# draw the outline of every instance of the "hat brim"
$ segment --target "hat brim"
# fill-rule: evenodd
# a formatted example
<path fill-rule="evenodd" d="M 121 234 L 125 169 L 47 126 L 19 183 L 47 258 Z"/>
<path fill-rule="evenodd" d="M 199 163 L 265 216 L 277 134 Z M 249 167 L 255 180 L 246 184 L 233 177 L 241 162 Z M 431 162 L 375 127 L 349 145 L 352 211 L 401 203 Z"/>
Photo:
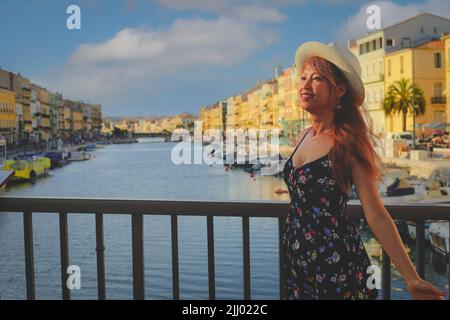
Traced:
<path fill-rule="evenodd" d="M 319 42 L 311 41 L 303 44 L 296 50 L 295 57 L 295 65 L 298 71 L 302 69 L 305 63 L 312 57 L 316 56 L 324 59 L 332 63 L 343 73 L 352 89 L 355 93 L 357 97 L 356 102 L 359 106 L 364 102 L 365 96 L 365 91 L 363 83 L 357 71 L 343 55 L 334 48 L 328 45 Z"/>

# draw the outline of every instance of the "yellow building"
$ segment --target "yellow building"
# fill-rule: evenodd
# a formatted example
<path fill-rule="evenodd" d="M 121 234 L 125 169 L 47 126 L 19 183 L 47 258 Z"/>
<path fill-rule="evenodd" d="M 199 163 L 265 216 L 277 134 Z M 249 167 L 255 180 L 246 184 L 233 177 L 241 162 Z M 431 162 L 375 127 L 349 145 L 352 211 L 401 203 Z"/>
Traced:
<path fill-rule="evenodd" d="M 26 136 L 32 132 L 32 119 L 30 101 L 31 97 L 30 80 L 24 77 L 19 74 L 10 73 L 13 79 L 13 89 L 16 94 L 16 103 L 17 107 L 16 111 L 18 115 L 19 129 L 19 139 L 26 139 Z"/>
<path fill-rule="evenodd" d="M 69 108 L 70 110 L 70 131 L 72 135 L 76 134 L 80 135 L 82 131 L 84 125 L 83 122 L 84 122 L 83 117 L 83 112 L 79 104 L 79 103 L 68 100 L 64 100 L 64 106 Z"/>
<path fill-rule="evenodd" d="M 238 129 L 239 127 L 239 111 L 240 105 L 239 98 L 237 98 L 241 96 L 232 96 L 228 98 L 227 97 L 226 104 L 226 125 L 227 129 Z"/>
<path fill-rule="evenodd" d="M 202 133 L 210 129 L 218 129 L 223 130 L 223 108 L 225 108 L 224 103 L 218 102 L 213 105 L 201 108 L 199 114 L 199 120 L 202 121 Z"/>
<path fill-rule="evenodd" d="M 277 92 L 275 96 L 274 94 L 274 102 L 275 106 L 274 107 L 276 110 L 276 114 L 274 117 L 274 122 L 276 126 L 282 129 L 283 127 L 283 120 L 284 122 L 286 117 L 285 98 L 285 79 L 284 74 L 282 74 L 277 77 L 276 78 Z"/>
<path fill-rule="evenodd" d="M 427 13 L 422 13 L 381 29 L 369 33 L 357 39 L 349 39 L 349 48 L 357 57 L 361 66 L 361 77 L 365 87 L 366 95 L 365 104 L 369 112 L 370 120 L 375 133 L 383 135 L 392 130 L 393 126 L 390 119 L 386 118 L 383 107 L 383 103 L 385 95 L 385 82 L 391 80 L 385 80 L 387 67 L 385 64 L 386 58 L 385 56 L 403 49 L 412 47 L 438 37 L 441 33 L 450 31 L 450 19 Z M 397 62 L 390 60 L 398 66 L 400 62 L 398 58 Z M 430 104 L 429 99 L 426 103 Z M 393 64 L 390 68 L 394 68 Z"/>
<path fill-rule="evenodd" d="M 274 119 L 278 117 L 277 116 L 278 112 L 276 110 L 274 100 L 274 95 L 276 95 L 276 80 L 272 79 L 262 84 L 260 91 L 260 129 L 270 130 L 277 126 Z"/>
<path fill-rule="evenodd" d="M 11 144 L 15 142 L 16 130 L 16 94 L 12 91 L 0 88 L 0 135 L 4 137 L 7 142 Z"/>
<path fill-rule="evenodd" d="M 259 129 L 260 127 L 260 96 L 261 84 L 258 84 L 253 88 L 249 90 L 247 94 L 248 104 L 248 119 L 247 123 L 249 129 Z"/>
<path fill-rule="evenodd" d="M 416 125 L 420 124 L 441 123 L 445 121 L 446 115 L 445 109 L 446 109 L 444 93 L 444 88 L 445 74 L 443 58 L 443 42 L 440 40 L 432 40 L 413 48 L 407 48 L 392 52 L 386 55 L 384 63 L 385 67 L 385 91 L 387 95 L 389 86 L 400 79 L 406 79 L 413 80 L 423 91 L 426 104 L 425 109 L 425 114 L 416 116 L 415 121 Z M 399 132 L 403 131 L 402 115 L 394 115 L 386 118 L 386 132 Z M 406 131 L 413 131 L 413 118 L 412 113 L 407 116 L 406 127 Z"/>
<path fill-rule="evenodd" d="M 248 97 L 248 93 L 246 92 L 241 95 L 241 101 L 239 111 L 239 128 L 243 129 L 244 130 L 248 130 L 249 128 L 249 110 Z"/>
<path fill-rule="evenodd" d="M 446 122 L 450 124 L 450 35 L 446 35 L 442 37 L 442 38 L 444 49 L 444 55 L 445 77 L 445 82 L 446 102 Z"/>

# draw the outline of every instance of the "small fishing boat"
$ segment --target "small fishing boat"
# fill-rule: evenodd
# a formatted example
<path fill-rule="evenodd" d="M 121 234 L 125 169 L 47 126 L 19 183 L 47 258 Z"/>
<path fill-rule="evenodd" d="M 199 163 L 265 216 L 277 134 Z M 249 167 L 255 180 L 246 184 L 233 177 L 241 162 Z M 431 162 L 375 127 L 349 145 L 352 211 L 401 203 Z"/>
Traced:
<path fill-rule="evenodd" d="M 7 183 L 14 175 L 14 171 L 12 170 L 0 170 L 0 193 L 4 191 L 5 191 Z"/>
<path fill-rule="evenodd" d="M 44 156 L 50 159 L 51 163 L 51 169 L 53 169 L 57 167 L 61 167 L 69 163 L 67 160 L 69 156 L 68 153 L 69 152 L 61 151 L 50 151 L 52 152 L 48 152 L 44 153 Z"/>
<path fill-rule="evenodd" d="M 83 161 L 92 159 L 93 157 L 92 155 L 84 151 L 75 151 L 69 153 L 68 161 Z"/>
<path fill-rule="evenodd" d="M 84 151 L 92 151 L 96 150 L 96 144 L 94 143 L 90 143 L 92 144 L 88 144 L 84 147 Z"/>
<path fill-rule="evenodd" d="M 393 183 L 387 187 L 387 188 L 386 192 L 388 197 L 397 196 L 401 196 L 413 194 L 415 193 L 415 188 L 404 179 L 400 179 L 397 177 Z"/>
<path fill-rule="evenodd" d="M 430 242 L 432 250 L 442 256 L 448 259 L 448 255 L 450 251 L 449 238 L 449 223 L 445 221 L 437 221 L 431 223 L 430 228 Z"/>
<path fill-rule="evenodd" d="M 11 181 L 34 181 L 39 177 L 48 174 L 48 172 L 51 167 L 51 162 L 49 158 L 45 157 L 32 156 L 34 157 L 20 159 L 6 160 L 2 170 L 14 170 L 14 175 L 11 179 Z"/>

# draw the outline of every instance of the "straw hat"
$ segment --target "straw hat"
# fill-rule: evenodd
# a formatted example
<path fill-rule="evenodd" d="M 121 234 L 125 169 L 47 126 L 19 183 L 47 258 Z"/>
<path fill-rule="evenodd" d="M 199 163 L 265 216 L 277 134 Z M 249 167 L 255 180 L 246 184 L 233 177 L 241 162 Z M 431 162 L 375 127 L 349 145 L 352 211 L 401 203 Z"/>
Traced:
<path fill-rule="evenodd" d="M 339 44 L 334 42 L 327 44 L 314 41 L 310 41 L 300 45 L 296 51 L 295 58 L 295 64 L 297 69 L 300 70 L 301 68 L 308 59 L 315 56 L 325 59 L 332 63 L 343 73 L 356 95 L 357 99 L 356 104 L 361 105 L 365 98 L 365 91 L 363 83 L 361 79 L 361 67 L 357 58 L 351 51 Z"/>

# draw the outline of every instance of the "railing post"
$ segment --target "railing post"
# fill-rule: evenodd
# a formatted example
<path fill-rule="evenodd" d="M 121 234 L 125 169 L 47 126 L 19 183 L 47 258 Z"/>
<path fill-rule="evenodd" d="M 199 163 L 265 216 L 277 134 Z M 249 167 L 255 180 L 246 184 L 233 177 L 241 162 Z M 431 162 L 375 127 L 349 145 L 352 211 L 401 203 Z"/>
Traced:
<path fill-rule="evenodd" d="M 420 277 L 424 279 L 425 277 L 425 258 L 424 254 L 425 242 L 425 221 L 423 220 L 417 220 L 416 223 L 416 265 L 417 271 Z"/>
<path fill-rule="evenodd" d="M 209 300 L 216 300 L 215 279 L 215 265 L 214 242 L 214 223 L 213 216 L 207 216 L 207 223 L 208 255 L 208 271 L 209 293 Z"/>
<path fill-rule="evenodd" d="M 284 300 L 285 298 L 285 291 L 284 287 L 285 281 L 285 272 L 284 268 L 285 262 L 285 252 L 283 244 L 284 221 L 284 218 L 278 218 L 278 229 L 279 237 L 278 235 L 279 247 L 279 284 L 280 300 Z"/>
<path fill-rule="evenodd" d="M 62 296 L 63 300 L 70 300 L 70 291 L 67 285 L 67 269 L 69 265 L 69 255 L 68 232 L 68 228 L 67 213 L 59 213 L 59 221 L 60 243 L 60 253 L 61 275 L 61 280 Z"/>
<path fill-rule="evenodd" d="M 449 240 L 449 246 L 445 249 L 447 249 L 447 256 L 448 274 L 448 287 L 450 291 L 450 238 Z M 450 300 L 450 292 L 447 293 L 448 300 Z M 450 229 L 450 220 L 448 221 L 449 225 L 449 231 Z M 445 238 L 444 240 L 444 247 L 445 245 Z"/>
<path fill-rule="evenodd" d="M 143 237 L 143 214 L 132 214 L 132 245 L 133 267 L 133 284 L 134 300 L 141 300 L 145 299 L 145 293 L 144 270 L 144 260 Z"/>
<path fill-rule="evenodd" d="M 391 298 L 391 265 L 390 258 L 386 252 L 386 251 L 382 250 L 382 299 L 385 300 L 390 300 Z"/>
<path fill-rule="evenodd" d="M 96 245 L 97 267 L 97 273 L 98 295 L 98 300 L 106 300 L 105 279 L 105 270 L 104 251 L 105 251 L 104 240 L 103 213 L 95 213 L 96 223 Z"/>
<path fill-rule="evenodd" d="M 24 235 L 25 258 L 26 276 L 26 280 L 27 300 L 35 300 L 35 288 L 34 265 L 33 240 L 32 212 L 27 211 L 23 213 Z"/>
<path fill-rule="evenodd" d="M 243 225 L 243 259 L 244 291 L 244 300 L 251 300 L 251 294 L 250 271 L 250 250 L 249 227 L 249 217 L 247 216 L 242 217 Z"/>
<path fill-rule="evenodd" d="M 173 300 L 180 300 L 179 291 L 179 264 L 178 241 L 178 223 L 176 214 L 171 214 L 171 229 L 172 251 L 172 268 L 173 290 Z"/>

